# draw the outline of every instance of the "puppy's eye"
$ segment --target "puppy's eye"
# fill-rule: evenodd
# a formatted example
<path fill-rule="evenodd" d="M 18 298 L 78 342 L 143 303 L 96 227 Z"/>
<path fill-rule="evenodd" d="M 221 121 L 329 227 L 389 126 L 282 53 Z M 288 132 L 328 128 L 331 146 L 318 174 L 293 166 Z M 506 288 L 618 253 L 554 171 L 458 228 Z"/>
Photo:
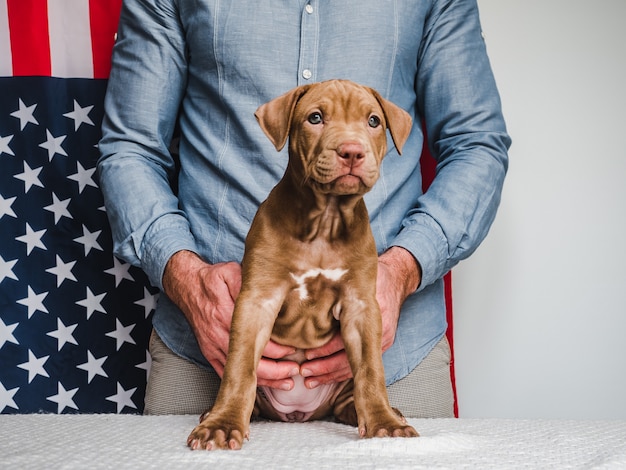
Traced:
<path fill-rule="evenodd" d="M 323 122 L 323 118 L 320 112 L 314 112 L 308 116 L 308 122 L 314 125 L 320 124 Z"/>
<path fill-rule="evenodd" d="M 378 127 L 381 123 L 381 121 L 379 117 L 375 115 L 373 115 L 369 117 L 368 124 L 370 127 L 374 128 Z"/>

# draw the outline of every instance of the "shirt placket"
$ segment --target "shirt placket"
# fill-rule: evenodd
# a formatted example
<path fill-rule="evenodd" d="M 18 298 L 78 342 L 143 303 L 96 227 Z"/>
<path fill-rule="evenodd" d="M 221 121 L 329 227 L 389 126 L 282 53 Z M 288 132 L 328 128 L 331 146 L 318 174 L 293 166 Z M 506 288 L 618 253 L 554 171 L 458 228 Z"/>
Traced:
<path fill-rule="evenodd" d="M 317 71 L 317 63 L 319 39 L 319 2 L 315 0 L 310 0 L 305 5 L 302 12 L 300 47 L 300 55 L 298 73 L 298 85 L 302 85 L 316 81 Z"/>

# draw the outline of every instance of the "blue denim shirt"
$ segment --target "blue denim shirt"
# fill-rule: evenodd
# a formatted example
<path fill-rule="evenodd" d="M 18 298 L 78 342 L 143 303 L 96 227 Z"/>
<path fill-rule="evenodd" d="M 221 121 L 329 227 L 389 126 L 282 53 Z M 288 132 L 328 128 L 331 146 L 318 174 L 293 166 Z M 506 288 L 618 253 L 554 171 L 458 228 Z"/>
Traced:
<path fill-rule="evenodd" d="M 486 53 L 475 0 L 376 0 L 344 1 L 316 0 L 125 0 L 108 89 L 99 168 L 100 182 L 112 227 L 116 255 L 144 269 L 153 284 L 159 287 L 167 260 L 178 250 L 192 250 L 210 262 L 241 261 L 246 234 L 256 209 L 282 175 L 287 163 L 286 150 L 279 154 L 259 128 L 253 114 L 258 106 L 298 85 L 334 78 L 349 79 L 372 87 L 414 116 L 414 127 L 401 157 L 390 142 L 377 185 L 365 196 L 379 253 L 395 245 L 408 249 L 420 263 L 423 277 L 418 291 L 407 299 L 401 313 L 395 343 L 384 355 L 387 384 L 407 375 L 443 335 L 446 328 L 442 276 L 460 260 L 471 254 L 486 235 L 496 212 L 507 167 L 507 149 L 510 143 L 501 112 L 500 101 Z M 165 295 L 161 295 L 152 323 L 171 350 L 208 368 L 185 317 Z M 425 121 L 431 149 L 438 161 L 437 177 L 427 193 L 423 195 L 419 161 L 423 142 L 421 123 Z M 181 134 L 178 158 L 168 151 L 178 119 Z"/>

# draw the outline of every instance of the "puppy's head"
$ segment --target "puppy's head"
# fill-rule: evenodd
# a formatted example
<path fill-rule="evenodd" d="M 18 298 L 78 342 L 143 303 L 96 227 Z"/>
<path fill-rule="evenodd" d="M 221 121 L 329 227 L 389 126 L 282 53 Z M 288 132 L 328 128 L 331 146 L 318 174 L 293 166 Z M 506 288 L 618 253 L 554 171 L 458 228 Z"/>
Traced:
<path fill-rule="evenodd" d="M 388 128 L 399 154 L 410 132 L 412 123 L 411 117 L 402 109 L 381 97 L 375 90 L 344 80 L 331 80 L 324 82 L 301 86 L 259 107 L 255 114 L 261 127 L 277 149 L 282 150 L 289 136 L 289 152 L 292 171 L 299 173 L 298 177 L 315 190 L 331 195 L 365 194 L 372 187 L 378 178 L 380 164 L 387 150 L 386 130 Z"/>

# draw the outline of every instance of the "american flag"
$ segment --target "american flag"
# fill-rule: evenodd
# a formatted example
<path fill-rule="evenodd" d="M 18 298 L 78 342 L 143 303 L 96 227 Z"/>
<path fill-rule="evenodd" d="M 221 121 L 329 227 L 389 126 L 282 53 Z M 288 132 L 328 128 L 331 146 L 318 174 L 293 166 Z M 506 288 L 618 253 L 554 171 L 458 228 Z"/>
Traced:
<path fill-rule="evenodd" d="M 146 380 L 151 363 L 147 349 L 151 314 L 157 299 L 157 290 L 149 285 L 143 272 L 113 257 L 110 231 L 95 173 L 106 80 L 122 0 L 0 0 L 0 413 L 50 412 L 55 413 L 141 413 Z"/>

